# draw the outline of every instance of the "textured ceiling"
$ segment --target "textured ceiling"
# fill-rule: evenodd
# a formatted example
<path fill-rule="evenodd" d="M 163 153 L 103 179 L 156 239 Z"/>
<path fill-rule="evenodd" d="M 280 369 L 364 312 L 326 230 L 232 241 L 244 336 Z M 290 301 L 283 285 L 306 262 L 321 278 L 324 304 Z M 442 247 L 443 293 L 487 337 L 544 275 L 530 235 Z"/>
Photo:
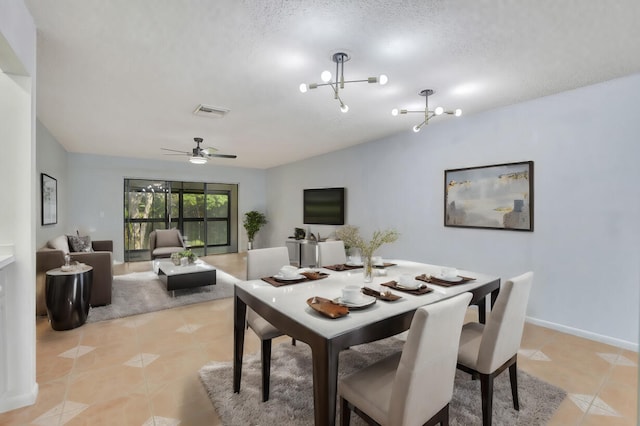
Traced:
<path fill-rule="evenodd" d="M 188 151 L 194 146 L 193 137 L 199 136 L 222 153 L 238 154 L 238 159 L 215 159 L 209 163 L 248 167 L 267 168 L 402 132 L 421 122 L 419 114 L 391 117 L 393 107 L 424 109 L 424 99 L 416 94 L 422 89 L 431 88 L 437 92 L 428 99 L 431 107 L 462 108 L 466 115 L 640 72 L 640 2 L 636 0 L 602 1 L 567 0 L 507 1 L 486 0 L 464 1 L 392 0 L 344 1 L 153 0 L 25 0 L 38 28 L 37 116 L 69 152 L 183 161 L 187 158 L 164 156 L 161 147 Z M 330 55 L 339 50 L 351 54 L 351 60 L 345 64 L 345 79 L 362 79 L 384 73 L 390 77 L 388 85 L 348 84 L 340 94 L 351 110 L 344 115 L 328 86 L 302 94 L 297 90 L 300 83 L 320 82 L 321 70 L 336 71 Z M 209 118 L 192 114 L 200 103 L 232 110 L 225 118 Z M 457 120 L 448 115 L 436 120 Z"/>

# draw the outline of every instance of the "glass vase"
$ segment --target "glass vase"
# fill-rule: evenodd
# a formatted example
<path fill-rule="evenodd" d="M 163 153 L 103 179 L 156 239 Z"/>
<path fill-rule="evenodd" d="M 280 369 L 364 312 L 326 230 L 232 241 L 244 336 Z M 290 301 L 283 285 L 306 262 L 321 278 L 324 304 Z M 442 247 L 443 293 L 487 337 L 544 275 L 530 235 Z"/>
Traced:
<path fill-rule="evenodd" d="M 372 256 L 368 255 L 364 255 L 362 258 L 363 263 L 364 283 L 369 283 L 373 281 L 373 271 Z"/>

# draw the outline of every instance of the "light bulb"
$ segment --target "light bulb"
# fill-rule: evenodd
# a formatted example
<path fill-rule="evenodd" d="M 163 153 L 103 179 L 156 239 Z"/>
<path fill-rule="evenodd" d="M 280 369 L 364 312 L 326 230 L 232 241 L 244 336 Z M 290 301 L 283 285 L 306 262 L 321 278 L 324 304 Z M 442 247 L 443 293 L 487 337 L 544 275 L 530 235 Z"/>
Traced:
<path fill-rule="evenodd" d="M 384 74 L 381 74 L 378 78 L 378 82 L 380 85 L 384 85 L 387 84 L 388 80 L 388 76 Z"/>
<path fill-rule="evenodd" d="M 348 105 L 342 103 L 340 107 L 340 108 L 343 113 L 347 113 L 349 110 L 349 109 Z"/>
<path fill-rule="evenodd" d="M 435 108 L 434 113 L 436 115 L 441 115 L 444 111 L 443 107 L 439 107 L 441 106 Z"/>
<path fill-rule="evenodd" d="M 397 108 L 393 108 L 391 112 L 392 116 L 397 116 L 399 114 L 399 110 Z"/>
<path fill-rule="evenodd" d="M 461 116 L 462 112 L 462 110 L 460 109 L 456 109 L 454 115 L 455 113 L 456 118 L 457 117 Z"/>
<path fill-rule="evenodd" d="M 327 70 L 326 70 L 321 73 L 321 80 L 326 83 L 327 81 L 328 83 L 331 79 L 331 72 Z"/>
<path fill-rule="evenodd" d="M 413 127 L 413 131 L 416 133 L 420 131 L 421 127 L 421 125 L 416 125 Z"/>
<path fill-rule="evenodd" d="M 307 92 L 308 88 L 307 84 L 303 83 L 301 84 L 300 84 L 299 88 L 300 92 L 305 93 Z"/>

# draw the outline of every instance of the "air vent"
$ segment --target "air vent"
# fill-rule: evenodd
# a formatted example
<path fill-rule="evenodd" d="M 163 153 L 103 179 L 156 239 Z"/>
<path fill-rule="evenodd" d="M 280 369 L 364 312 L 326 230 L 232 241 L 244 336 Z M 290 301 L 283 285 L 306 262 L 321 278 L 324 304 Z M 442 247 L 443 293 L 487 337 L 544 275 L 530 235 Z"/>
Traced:
<path fill-rule="evenodd" d="M 197 115 L 216 118 L 222 118 L 231 111 L 228 109 L 216 107 L 201 104 L 196 107 L 193 113 Z"/>

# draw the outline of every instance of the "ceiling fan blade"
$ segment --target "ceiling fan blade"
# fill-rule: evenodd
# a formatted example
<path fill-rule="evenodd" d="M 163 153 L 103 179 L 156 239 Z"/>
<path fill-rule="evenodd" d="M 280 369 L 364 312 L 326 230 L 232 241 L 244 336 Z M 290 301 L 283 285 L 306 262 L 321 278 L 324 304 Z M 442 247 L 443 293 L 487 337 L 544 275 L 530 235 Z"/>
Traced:
<path fill-rule="evenodd" d="M 169 151 L 174 152 L 175 152 L 188 155 L 191 153 L 183 151 L 173 149 L 161 148 L 161 150 Z"/>
<path fill-rule="evenodd" d="M 218 149 L 211 147 L 201 148 L 201 152 L 206 155 L 209 155 L 213 154 L 218 151 Z"/>
<path fill-rule="evenodd" d="M 162 155 L 171 156 L 192 156 L 188 153 L 165 153 Z"/>
<path fill-rule="evenodd" d="M 237 158 L 237 155 L 221 154 L 209 154 L 206 156 L 210 157 L 227 158 Z"/>

